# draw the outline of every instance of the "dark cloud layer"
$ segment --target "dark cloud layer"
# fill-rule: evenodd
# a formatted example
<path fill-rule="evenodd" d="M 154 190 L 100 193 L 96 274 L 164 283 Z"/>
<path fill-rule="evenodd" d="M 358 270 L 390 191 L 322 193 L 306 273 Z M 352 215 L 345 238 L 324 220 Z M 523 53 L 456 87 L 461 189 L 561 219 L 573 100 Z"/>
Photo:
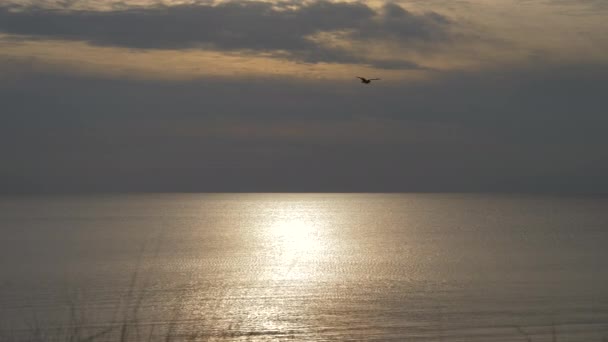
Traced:
<path fill-rule="evenodd" d="M 117 10 L 104 12 L 96 11 L 53 10 L 37 8 L 0 7 L 0 32 L 29 36 L 85 41 L 95 44 L 134 48 L 157 49 L 208 48 L 227 50 L 249 50 L 261 52 L 286 52 L 284 56 L 308 62 L 327 62 L 372 64 L 382 68 L 416 68 L 414 63 L 391 61 L 379 63 L 360 57 L 344 49 L 320 45 L 309 38 L 319 33 L 340 31 L 352 40 L 361 42 L 390 39 L 403 43 L 416 42 L 437 42 L 449 39 L 448 30 L 451 22 L 445 17 L 433 12 L 421 14 L 411 13 L 395 4 L 386 4 L 382 9 L 375 9 L 362 2 L 348 3 L 338 3 L 320 0 L 295 7 L 293 2 L 274 4 L 254 1 L 230 2 L 213 5 L 202 4 Z"/>
<path fill-rule="evenodd" d="M 445 74 L 431 83 L 379 84 L 369 87 L 354 83 L 326 83 L 315 86 L 287 81 L 239 81 L 215 80 L 170 83 L 82 78 L 47 74 L 23 75 L 19 78 L 0 81 L 0 99 L 4 107 L 0 119 L 0 192 L 144 191 L 528 191 L 608 193 L 608 118 L 604 112 L 608 105 L 604 95 L 608 74 L 606 67 L 594 65 L 562 68 L 552 67 L 489 72 Z"/>

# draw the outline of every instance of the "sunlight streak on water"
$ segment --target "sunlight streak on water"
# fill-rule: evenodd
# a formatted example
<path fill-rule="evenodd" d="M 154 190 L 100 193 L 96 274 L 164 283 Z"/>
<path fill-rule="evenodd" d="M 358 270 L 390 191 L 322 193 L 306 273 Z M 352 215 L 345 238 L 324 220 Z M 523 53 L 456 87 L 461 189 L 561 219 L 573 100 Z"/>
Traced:
<path fill-rule="evenodd" d="M 276 265 L 270 276 L 276 280 L 314 280 L 315 274 L 312 265 L 327 254 L 325 249 L 329 243 L 327 233 L 329 228 L 327 222 L 323 220 L 322 208 L 318 208 L 314 211 L 306 210 L 305 204 L 297 203 L 274 203 L 265 208 L 266 212 L 263 216 L 267 219 L 263 223 L 265 227 L 262 238 L 270 242 L 272 264 Z"/>
<path fill-rule="evenodd" d="M 320 300 L 332 292 L 319 293 L 316 288 L 326 280 L 327 267 L 332 264 L 330 259 L 335 253 L 331 251 L 335 246 L 335 225 L 340 222 L 343 212 L 334 210 L 330 202 L 321 201 L 317 202 L 304 201 L 296 196 L 277 200 L 276 196 L 258 194 L 252 202 L 231 203 L 238 207 L 231 209 L 240 212 L 249 220 L 238 225 L 243 247 L 249 250 L 246 259 L 241 262 L 242 269 L 239 273 L 238 279 L 232 279 L 237 285 L 230 286 L 230 290 L 217 299 L 225 303 L 220 310 L 215 313 L 218 318 L 212 325 L 233 338 L 269 338 L 278 339 L 287 338 L 295 334 L 314 340 L 316 335 L 305 323 L 305 317 L 313 317 Z M 230 324 L 224 325 L 225 317 L 231 317 Z"/>

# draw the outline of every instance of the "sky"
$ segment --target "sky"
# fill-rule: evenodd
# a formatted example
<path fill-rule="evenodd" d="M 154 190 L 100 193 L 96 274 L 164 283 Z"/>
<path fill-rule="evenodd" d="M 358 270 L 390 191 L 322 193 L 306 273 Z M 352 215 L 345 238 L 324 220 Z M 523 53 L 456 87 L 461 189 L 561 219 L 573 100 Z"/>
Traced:
<path fill-rule="evenodd" d="M 0 9 L 0 193 L 179 192 L 473 192 L 608 193 L 608 0 L 506 0 L 312 1 L 1 0 Z M 365 86 L 356 76 L 382 78 Z"/>

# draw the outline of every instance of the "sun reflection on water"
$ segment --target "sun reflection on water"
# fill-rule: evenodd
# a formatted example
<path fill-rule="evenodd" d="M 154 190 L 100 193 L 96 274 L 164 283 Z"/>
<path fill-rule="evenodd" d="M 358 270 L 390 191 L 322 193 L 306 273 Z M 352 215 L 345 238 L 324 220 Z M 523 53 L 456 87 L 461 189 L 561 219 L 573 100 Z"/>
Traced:
<path fill-rule="evenodd" d="M 316 267 L 324 255 L 328 246 L 325 216 L 321 207 L 310 208 L 309 203 L 295 203 L 273 203 L 269 208 L 265 220 L 263 234 L 271 249 L 268 255 L 271 259 L 268 264 L 273 266 L 268 270 L 272 272 L 271 277 L 276 280 L 314 280 Z"/>
<path fill-rule="evenodd" d="M 254 265 L 240 275 L 247 283 L 231 296 L 229 308 L 231 320 L 235 322 L 227 329 L 236 334 L 242 334 L 254 340 L 281 340 L 296 335 L 315 336 L 302 321 L 302 317 L 309 317 L 318 303 L 318 286 L 323 280 L 322 274 L 331 246 L 331 224 L 334 213 L 329 211 L 328 202 L 316 199 L 306 200 L 295 200 L 289 195 L 272 196 L 266 195 L 256 195 L 256 200 L 248 205 L 242 214 L 249 219 L 243 222 L 243 229 L 249 232 L 244 234 L 252 238 L 249 254 Z"/>
<path fill-rule="evenodd" d="M 218 256 L 231 258 L 226 269 L 218 268 L 217 276 L 223 283 L 211 297 L 216 299 L 210 300 L 211 307 L 200 309 L 207 324 L 221 340 L 280 341 L 299 336 L 304 340 L 316 340 L 318 333 L 311 324 L 320 308 L 329 305 L 325 299 L 333 293 L 336 269 L 334 259 L 340 244 L 336 232 L 346 218 L 342 216 L 345 211 L 328 195 L 258 194 L 249 194 L 240 196 L 239 201 L 227 201 L 222 203 L 220 213 L 226 211 L 226 206 L 230 207 L 230 212 L 238 213 L 237 219 L 232 216 L 224 223 L 218 221 L 218 226 L 226 225 L 233 228 L 234 234 L 221 235 L 229 229 L 219 231 L 218 239 L 227 242 L 224 249 L 216 250 Z M 201 291 L 200 296 L 209 296 Z"/>

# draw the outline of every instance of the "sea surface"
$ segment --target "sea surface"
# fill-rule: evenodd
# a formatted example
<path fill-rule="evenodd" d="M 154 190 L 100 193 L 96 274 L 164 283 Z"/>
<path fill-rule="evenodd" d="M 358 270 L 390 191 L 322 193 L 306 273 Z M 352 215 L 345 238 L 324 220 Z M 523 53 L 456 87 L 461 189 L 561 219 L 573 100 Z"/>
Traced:
<path fill-rule="evenodd" d="M 457 194 L 126 194 L 94 196 L 34 196 L 0 197 L 0 340 L 31 339 L 33 335 L 71 334 L 92 340 L 172 340 L 242 341 L 608 341 L 608 197 Z"/>

